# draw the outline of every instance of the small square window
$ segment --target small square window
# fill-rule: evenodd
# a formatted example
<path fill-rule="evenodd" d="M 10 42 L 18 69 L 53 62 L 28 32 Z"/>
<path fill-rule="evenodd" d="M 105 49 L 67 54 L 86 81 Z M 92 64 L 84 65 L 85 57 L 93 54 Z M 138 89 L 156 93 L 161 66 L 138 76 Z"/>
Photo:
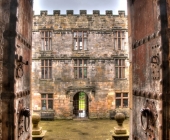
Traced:
<path fill-rule="evenodd" d="M 115 101 L 116 103 L 116 108 L 127 108 L 128 106 L 128 93 L 116 93 Z"/>
<path fill-rule="evenodd" d="M 46 93 L 42 93 L 41 96 L 41 104 L 42 110 L 54 109 L 53 108 L 53 94 Z"/>

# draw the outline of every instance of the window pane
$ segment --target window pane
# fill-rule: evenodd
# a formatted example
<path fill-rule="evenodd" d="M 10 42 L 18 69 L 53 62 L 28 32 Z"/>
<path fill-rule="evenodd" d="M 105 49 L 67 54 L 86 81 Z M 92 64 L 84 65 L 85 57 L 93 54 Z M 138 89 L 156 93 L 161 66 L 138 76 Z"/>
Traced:
<path fill-rule="evenodd" d="M 44 38 L 44 32 L 41 32 L 41 37 Z"/>
<path fill-rule="evenodd" d="M 125 66 L 125 60 L 122 60 L 121 62 L 121 66 Z"/>
<path fill-rule="evenodd" d="M 82 66 L 82 60 L 79 60 L 79 66 Z"/>
<path fill-rule="evenodd" d="M 84 39 L 84 50 L 87 50 L 87 39 Z"/>
<path fill-rule="evenodd" d="M 74 78 L 78 78 L 77 75 L 77 68 L 74 68 Z"/>
<path fill-rule="evenodd" d="M 74 66 L 77 66 L 77 60 L 74 60 Z"/>
<path fill-rule="evenodd" d="M 118 60 L 118 65 L 121 66 L 122 62 L 121 64 L 121 59 Z"/>
<path fill-rule="evenodd" d="M 118 67 L 115 68 L 115 74 L 116 72 L 115 76 L 116 74 L 116 78 L 120 78 L 118 76 Z"/>
<path fill-rule="evenodd" d="M 120 34 L 122 33 L 118 32 L 118 37 L 122 36 Z"/>
<path fill-rule="evenodd" d="M 45 35 L 45 37 L 48 37 L 48 32 L 46 30 Z"/>
<path fill-rule="evenodd" d="M 46 98 L 46 94 L 41 94 L 41 98 Z"/>
<path fill-rule="evenodd" d="M 128 97 L 128 93 L 123 93 L 123 97 Z"/>
<path fill-rule="evenodd" d="M 117 47 L 117 39 L 114 39 L 114 49 L 118 48 Z"/>
<path fill-rule="evenodd" d="M 41 60 L 41 66 L 44 66 L 44 60 Z"/>
<path fill-rule="evenodd" d="M 87 68 L 84 68 L 84 78 L 87 78 Z"/>
<path fill-rule="evenodd" d="M 79 68 L 79 78 L 82 78 L 82 68 Z"/>
<path fill-rule="evenodd" d="M 41 71 L 41 78 L 44 79 L 44 68 L 42 68 Z"/>
<path fill-rule="evenodd" d="M 116 99 L 116 108 L 122 107 L 121 106 L 121 99 Z"/>
<path fill-rule="evenodd" d="M 79 38 L 79 49 L 82 49 L 82 38 Z"/>
<path fill-rule="evenodd" d="M 45 60 L 45 66 L 48 66 L 48 60 Z"/>
<path fill-rule="evenodd" d="M 48 68 L 45 68 L 45 77 L 47 80 L 48 76 Z"/>
<path fill-rule="evenodd" d="M 122 41 L 122 46 L 121 47 L 123 51 L 125 48 L 125 46 L 124 48 L 125 42 L 123 38 Z"/>
<path fill-rule="evenodd" d="M 53 98 L 53 94 L 48 94 L 48 98 Z"/>
<path fill-rule="evenodd" d="M 49 71 L 49 77 L 47 78 L 51 79 L 52 77 L 52 68 L 50 66 Z"/>
<path fill-rule="evenodd" d="M 82 32 L 78 32 L 78 37 L 82 37 Z"/>
<path fill-rule="evenodd" d="M 123 68 L 125 67 L 121 68 L 122 72 L 122 77 L 120 78 L 125 78 L 125 68 Z"/>
<path fill-rule="evenodd" d="M 77 39 L 74 39 L 74 50 L 77 50 Z"/>
<path fill-rule="evenodd" d="M 116 97 L 121 97 L 121 93 L 116 93 Z"/>
<path fill-rule="evenodd" d="M 87 32 L 84 32 L 84 37 L 87 37 Z"/>
<path fill-rule="evenodd" d="M 122 78 L 121 66 L 119 69 L 119 73 L 118 77 L 121 78 Z"/>
<path fill-rule="evenodd" d="M 46 110 L 46 101 L 44 100 L 42 100 L 42 110 Z"/>
<path fill-rule="evenodd" d="M 126 107 L 127 109 L 128 105 L 128 99 L 123 99 L 123 107 Z"/>
<path fill-rule="evenodd" d="M 47 49 L 51 50 L 51 46 L 52 42 L 50 38 L 49 41 L 49 48 Z"/>
<path fill-rule="evenodd" d="M 114 37 L 117 38 L 117 32 L 114 32 Z"/>
<path fill-rule="evenodd" d="M 87 66 L 87 60 L 84 60 L 84 66 Z"/>
<path fill-rule="evenodd" d="M 53 100 L 48 100 L 48 109 L 53 109 Z"/>
<path fill-rule="evenodd" d="M 42 50 L 44 50 L 44 39 L 41 40 L 42 46 Z"/>
<path fill-rule="evenodd" d="M 53 61 L 49 60 L 49 66 L 52 66 L 52 62 Z"/>
<path fill-rule="evenodd" d="M 115 65 L 118 66 L 118 59 L 115 60 Z"/>
<path fill-rule="evenodd" d="M 118 48 L 120 51 L 121 47 L 121 38 L 118 38 Z"/>
<path fill-rule="evenodd" d="M 77 32 L 74 32 L 74 37 L 77 37 Z"/>

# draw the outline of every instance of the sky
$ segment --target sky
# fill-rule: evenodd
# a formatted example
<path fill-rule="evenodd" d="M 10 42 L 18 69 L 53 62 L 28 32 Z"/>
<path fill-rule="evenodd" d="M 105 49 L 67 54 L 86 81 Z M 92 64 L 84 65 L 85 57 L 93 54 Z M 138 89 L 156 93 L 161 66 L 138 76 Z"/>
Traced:
<path fill-rule="evenodd" d="M 74 14 L 79 14 L 79 10 L 87 10 L 87 14 L 92 14 L 93 10 L 100 10 L 100 14 L 105 14 L 105 11 L 108 10 L 112 10 L 114 15 L 118 14 L 118 10 L 124 10 L 126 13 L 127 16 L 127 0 L 34 0 L 34 6 L 33 4 L 34 13 L 35 15 L 39 15 L 41 10 L 47 10 L 48 12 L 48 14 L 53 14 L 53 10 L 60 10 L 60 14 L 66 14 L 66 10 L 74 10 Z"/>

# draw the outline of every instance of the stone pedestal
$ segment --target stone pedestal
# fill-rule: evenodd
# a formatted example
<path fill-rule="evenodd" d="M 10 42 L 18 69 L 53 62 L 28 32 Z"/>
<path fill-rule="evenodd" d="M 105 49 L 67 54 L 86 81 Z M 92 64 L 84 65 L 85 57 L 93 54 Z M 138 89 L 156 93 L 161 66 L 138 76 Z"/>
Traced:
<path fill-rule="evenodd" d="M 128 140 L 129 136 L 128 132 L 127 131 L 123 126 L 123 122 L 125 119 L 125 115 L 122 113 L 118 113 L 115 115 L 115 119 L 117 122 L 118 126 L 114 127 L 112 134 L 112 140 Z"/>
<path fill-rule="evenodd" d="M 129 136 L 129 134 L 124 134 L 118 135 L 113 133 L 112 138 L 112 140 L 128 140 Z"/>
<path fill-rule="evenodd" d="M 43 140 L 46 132 L 46 130 L 42 130 L 42 127 L 39 127 L 38 124 L 40 120 L 40 115 L 38 114 L 33 114 L 32 117 L 33 128 L 32 131 L 32 139 L 35 140 Z"/>

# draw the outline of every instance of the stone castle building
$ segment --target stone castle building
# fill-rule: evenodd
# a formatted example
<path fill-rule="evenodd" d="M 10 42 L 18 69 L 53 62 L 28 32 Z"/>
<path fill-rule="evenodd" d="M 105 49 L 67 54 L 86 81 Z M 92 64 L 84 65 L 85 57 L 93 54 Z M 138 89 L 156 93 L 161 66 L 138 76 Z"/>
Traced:
<path fill-rule="evenodd" d="M 80 15 L 73 14 L 73 10 L 67 10 L 66 15 L 61 15 L 59 10 L 55 10 L 53 15 L 48 15 L 47 11 L 41 11 L 39 15 L 34 15 L 33 18 L 32 41 L 33 39 L 32 48 L 32 105 L 33 111 L 43 114 L 43 112 L 49 113 L 54 112 L 56 119 L 71 119 L 75 117 L 102 118 L 109 118 L 112 110 L 123 109 L 128 110 L 129 104 L 129 83 L 128 76 L 129 78 L 128 42 L 127 17 L 124 11 L 118 11 L 118 15 L 113 15 L 111 11 L 106 11 L 106 15 L 100 15 L 100 11 L 94 9 L 93 14 L 88 15 L 85 10 L 80 10 Z"/>

